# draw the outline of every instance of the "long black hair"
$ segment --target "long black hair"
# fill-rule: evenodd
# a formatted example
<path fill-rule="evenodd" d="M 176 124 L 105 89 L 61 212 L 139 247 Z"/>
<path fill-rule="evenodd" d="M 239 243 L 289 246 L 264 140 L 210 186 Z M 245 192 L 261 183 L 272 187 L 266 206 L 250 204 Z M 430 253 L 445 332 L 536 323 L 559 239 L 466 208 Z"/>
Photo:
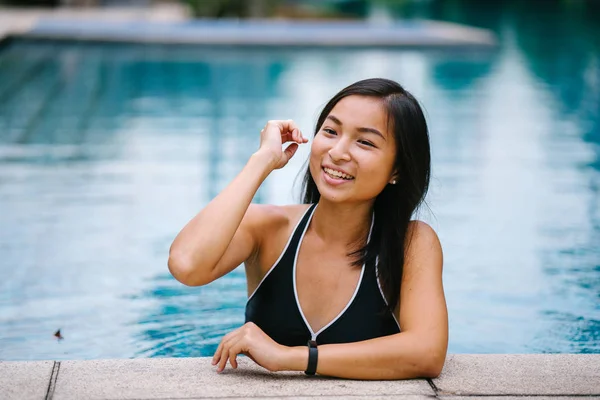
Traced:
<path fill-rule="evenodd" d="M 342 98 L 353 95 L 367 96 L 381 99 L 388 115 L 388 126 L 395 136 L 396 153 L 394 165 L 396 184 L 388 184 L 376 198 L 374 204 L 375 219 L 370 241 L 359 249 L 347 254 L 354 259 L 353 265 L 375 266 L 377 260 L 378 277 L 389 308 L 393 310 L 398 303 L 400 295 L 400 288 L 406 249 L 411 241 L 407 234 L 411 217 L 424 200 L 429 186 L 431 162 L 429 136 L 425 117 L 417 100 L 397 82 L 388 79 L 374 78 L 357 82 L 341 90 L 326 104 L 318 119 L 314 135 L 318 133 L 326 118 L 334 107 Z M 320 194 L 308 167 L 302 183 L 303 203 L 315 203 L 319 201 Z"/>

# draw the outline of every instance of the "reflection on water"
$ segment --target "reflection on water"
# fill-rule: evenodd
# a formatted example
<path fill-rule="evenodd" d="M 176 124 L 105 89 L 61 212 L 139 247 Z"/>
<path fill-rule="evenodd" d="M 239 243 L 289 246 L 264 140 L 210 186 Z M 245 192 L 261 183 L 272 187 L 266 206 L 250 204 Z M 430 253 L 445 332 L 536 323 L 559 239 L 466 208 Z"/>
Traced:
<path fill-rule="evenodd" d="M 158 306 L 152 309 L 138 321 L 133 322 L 141 328 L 134 336 L 134 340 L 141 344 L 134 355 L 138 357 L 179 356 L 183 355 L 192 357 L 209 356 L 213 355 L 223 335 L 243 324 L 246 293 L 238 289 L 245 287 L 245 274 L 238 269 L 231 273 L 226 280 L 220 280 L 210 285 L 199 288 L 188 288 L 174 281 L 169 274 L 163 274 L 153 279 L 152 288 L 137 296 L 133 296 L 131 300 L 156 301 Z"/>
<path fill-rule="evenodd" d="M 223 334 L 242 324 L 246 293 L 242 268 L 204 288 L 186 288 L 167 273 L 166 262 L 169 245 L 181 227 L 232 179 L 258 145 L 258 132 L 267 119 L 294 118 L 309 133 L 320 109 L 332 94 L 355 79 L 383 75 L 401 82 L 423 102 L 431 128 L 433 178 L 428 202 L 433 213 L 420 213 L 439 233 L 445 252 L 444 279 L 450 315 L 450 351 L 475 353 L 600 352 L 600 55 L 598 26 L 576 15 L 570 19 L 550 8 L 532 18 L 533 9 L 520 5 L 495 14 L 473 5 L 466 14 L 451 13 L 455 20 L 488 26 L 499 34 L 502 46 L 491 52 L 394 50 L 275 50 L 116 45 L 15 41 L 0 51 L 0 289 L 0 359 L 64 359 L 211 355 Z M 269 176 L 254 201 L 279 204 L 294 202 L 298 187 L 292 184 L 309 152 L 304 145 L 286 168 Z M 52 335 L 60 327 L 65 340 L 57 342 Z M 432 6 L 429 11 L 434 17 L 447 12 Z"/>

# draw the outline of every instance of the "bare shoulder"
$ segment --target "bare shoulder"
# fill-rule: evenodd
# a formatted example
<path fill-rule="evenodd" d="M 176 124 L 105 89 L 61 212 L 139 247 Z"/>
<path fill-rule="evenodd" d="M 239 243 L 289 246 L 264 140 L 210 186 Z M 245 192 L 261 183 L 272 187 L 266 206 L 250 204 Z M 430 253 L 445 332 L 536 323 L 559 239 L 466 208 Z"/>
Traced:
<path fill-rule="evenodd" d="M 267 236 L 271 237 L 278 236 L 278 232 L 287 232 L 290 226 L 295 225 L 308 206 L 307 204 L 287 205 L 282 206 L 267 204 L 251 204 L 244 218 L 250 229 L 260 238 Z"/>
<path fill-rule="evenodd" d="M 439 239 L 437 234 L 433 228 L 427 223 L 423 221 L 419 220 L 411 220 L 408 225 L 408 234 L 414 237 L 420 237 L 420 240 L 437 241 L 439 244 Z"/>
<path fill-rule="evenodd" d="M 281 206 L 279 206 L 268 204 L 256 204 L 252 203 L 249 207 L 246 214 L 245 218 L 247 218 L 252 225 L 268 224 L 283 217 L 283 211 Z"/>
<path fill-rule="evenodd" d="M 418 266 L 433 265 L 441 269 L 443 262 L 443 256 L 442 247 L 438 236 L 434 229 L 426 222 L 418 220 L 409 221 L 406 238 L 407 239 L 406 256 L 409 265 L 414 265 L 417 269 Z"/>
<path fill-rule="evenodd" d="M 279 256 L 294 228 L 308 207 L 306 204 L 290 205 L 281 206 L 262 204 L 252 204 L 249 208 L 245 217 L 255 238 L 258 247 L 254 257 L 246 263 L 247 269 L 247 276 L 250 293 L 252 292 L 258 283 L 267 272 L 270 267 Z"/>

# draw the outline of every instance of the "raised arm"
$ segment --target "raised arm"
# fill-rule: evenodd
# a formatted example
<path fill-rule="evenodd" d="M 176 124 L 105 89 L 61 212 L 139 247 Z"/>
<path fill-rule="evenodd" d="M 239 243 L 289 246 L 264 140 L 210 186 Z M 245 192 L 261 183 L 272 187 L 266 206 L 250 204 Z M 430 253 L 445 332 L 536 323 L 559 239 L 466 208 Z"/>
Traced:
<path fill-rule="evenodd" d="M 197 286 L 209 283 L 231 271 L 252 256 L 257 249 L 258 239 L 257 224 L 261 221 L 259 208 L 250 206 L 251 201 L 259 187 L 273 169 L 283 168 L 296 151 L 299 144 L 307 142 L 293 121 L 269 121 L 261 133 L 260 149 L 252 155 L 245 166 L 232 182 L 186 225 L 176 237 L 170 248 L 168 263 L 169 270 L 176 279 L 189 286 Z M 283 152 L 282 143 L 293 142 Z"/>

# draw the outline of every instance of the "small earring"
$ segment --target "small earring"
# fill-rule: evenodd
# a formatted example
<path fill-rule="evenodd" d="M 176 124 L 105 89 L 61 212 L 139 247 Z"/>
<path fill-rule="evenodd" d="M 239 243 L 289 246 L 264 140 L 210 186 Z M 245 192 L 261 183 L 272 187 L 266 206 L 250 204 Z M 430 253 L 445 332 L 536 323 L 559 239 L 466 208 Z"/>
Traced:
<path fill-rule="evenodd" d="M 391 183 L 391 184 L 395 185 L 396 184 L 396 180 L 392 180 Z"/>

